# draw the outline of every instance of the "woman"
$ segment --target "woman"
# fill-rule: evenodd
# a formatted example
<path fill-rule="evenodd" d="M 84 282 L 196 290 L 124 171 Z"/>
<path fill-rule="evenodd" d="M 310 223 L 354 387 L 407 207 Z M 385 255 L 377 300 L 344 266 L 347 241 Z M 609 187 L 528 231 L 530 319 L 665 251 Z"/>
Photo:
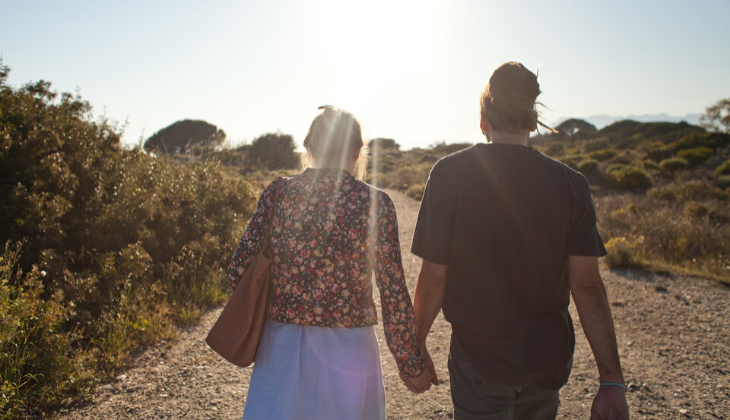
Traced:
<path fill-rule="evenodd" d="M 241 276 L 256 254 L 265 234 L 267 220 L 273 220 L 272 241 L 273 256 L 267 318 L 253 371 L 243 419 L 385 419 L 385 401 L 378 345 L 373 326 L 378 321 L 372 294 L 371 276 L 373 271 L 380 290 L 385 333 L 388 345 L 396 360 L 400 375 L 412 390 L 423 391 L 430 386 L 430 374 L 425 367 L 424 357 L 416 342 L 415 320 L 402 269 L 395 208 L 386 194 L 353 177 L 363 144 L 360 126 L 352 114 L 327 106 L 313 121 L 304 144 L 315 166 L 286 180 L 271 218 L 272 202 L 275 181 L 265 189 L 229 267 L 229 283 L 235 288 Z"/>

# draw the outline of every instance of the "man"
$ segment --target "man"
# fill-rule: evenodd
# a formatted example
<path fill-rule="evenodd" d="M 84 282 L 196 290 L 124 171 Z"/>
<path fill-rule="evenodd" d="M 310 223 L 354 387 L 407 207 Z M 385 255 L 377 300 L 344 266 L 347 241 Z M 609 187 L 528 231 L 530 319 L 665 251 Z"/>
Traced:
<path fill-rule="evenodd" d="M 536 76 L 519 63 L 505 63 L 493 73 L 481 100 L 481 128 L 488 141 L 443 158 L 432 169 L 420 209 L 412 250 L 423 262 L 414 299 L 419 344 L 425 349 L 426 336 L 440 309 L 452 326 L 449 368 L 455 419 L 553 419 L 557 416 L 559 389 L 567 382 L 572 365 L 574 334 L 568 307 L 571 292 L 599 369 L 600 383 L 593 403 L 591 419 L 628 419 L 624 379 L 619 360 L 612 318 L 597 259 L 606 252 L 596 227 L 595 212 L 585 177 L 564 165 L 545 156 L 528 146 L 530 132 L 535 130 L 538 123 L 535 101 L 540 92 Z M 435 384 L 439 384 L 434 368 L 428 357 Z"/>

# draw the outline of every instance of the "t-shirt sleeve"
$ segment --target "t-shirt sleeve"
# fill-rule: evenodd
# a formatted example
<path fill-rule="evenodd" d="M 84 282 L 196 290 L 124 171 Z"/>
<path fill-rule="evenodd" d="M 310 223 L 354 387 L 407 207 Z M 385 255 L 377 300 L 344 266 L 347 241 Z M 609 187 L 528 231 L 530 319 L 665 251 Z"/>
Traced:
<path fill-rule="evenodd" d="M 454 220 L 452 209 L 453 200 L 448 193 L 448 189 L 438 164 L 431 171 L 423 196 L 419 212 L 411 248 L 412 253 L 432 263 L 444 265 L 448 265 L 450 260 Z"/>
<path fill-rule="evenodd" d="M 567 247 L 568 255 L 577 256 L 592 256 L 601 257 L 607 254 L 605 247 L 598 231 L 596 214 L 587 181 L 581 178 L 582 181 L 577 189 L 579 196 L 577 202 L 579 207 L 576 212 L 577 217 L 572 226 Z"/>

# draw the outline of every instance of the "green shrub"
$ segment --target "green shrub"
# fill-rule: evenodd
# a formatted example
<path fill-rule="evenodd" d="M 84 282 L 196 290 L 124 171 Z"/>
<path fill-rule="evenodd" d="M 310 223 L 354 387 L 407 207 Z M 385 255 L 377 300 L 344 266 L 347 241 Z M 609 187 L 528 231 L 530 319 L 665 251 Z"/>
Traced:
<path fill-rule="evenodd" d="M 661 169 L 659 165 L 658 165 L 654 162 L 650 160 L 644 160 L 641 164 L 645 170 L 652 171 L 660 171 Z"/>
<path fill-rule="evenodd" d="M 292 135 L 277 133 L 267 133 L 256 138 L 247 151 L 246 160 L 248 164 L 265 168 L 270 170 L 281 169 L 292 169 L 301 167 L 301 157 L 296 151 L 296 146 Z"/>
<path fill-rule="evenodd" d="M 692 200 L 696 201 L 709 200 L 716 200 L 725 201 L 730 200 L 730 194 L 706 182 L 696 180 L 678 184 L 672 184 L 664 187 L 651 189 L 648 193 L 648 196 L 653 199 L 658 199 L 673 202 L 684 202 Z"/>
<path fill-rule="evenodd" d="M 673 158 L 665 159 L 661 161 L 659 165 L 662 170 L 671 173 L 688 168 L 689 164 L 687 160 L 683 158 L 679 157 L 675 157 Z"/>
<path fill-rule="evenodd" d="M 425 187 L 425 185 L 421 184 L 416 184 L 418 185 L 413 185 L 406 190 L 406 195 L 409 197 L 414 199 L 418 201 L 421 201 Z"/>
<path fill-rule="evenodd" d="M 722 175 L 730 175 L 730 160 L 727 160 L 721 164 L 714 169 L 715 174 L 719 176 Z"/>
<path fill-rule="evenodd" d="M 651 159 L 655 161 L 659 161 L 667 159 L 673 157 L 676 151 L 676 146 L 672 144 L 668 145 L 663 144 L 659 143 L 652 143 L 647 147 L 646 152 L 646 158 Z"/>
<path fill-rule="evenodd" d="M 624 238 L 611 238 L 606 244 L 607 255 L 602 260 L 611 268 L 625 268 L 637 266 L 637 259 L 632 244 Z"/>
<path fill-rule="evenodd" d="M 36 269 L 25 274 L 18 269 L 19 247 L 6 246 L 0 257 L 0 412 L 4 418 L 24 417 L 39 408 L 57 405 L 65 405 L 71 402 L 67 395 L 84 396 L 96 381 L 90 371 L 80 366 L 86 364 L 89 368 L 93 366 L 93 360 L 86 359 L 83 353 L 72 348 L 71 343 L 75 335 L 63 331 L 62 325 L 69 317 L 72 308 L 63 304 L 63 297 L 58 293 L 44 298 L 43 273 Z"/>
<path fill-rule="evenodd" d="M 585 175 L 592 175 L 597 173 L 599 165 L 598 161 L 594 159 L 586 159 L 582 161 L 577 165 L 578 172 L 579 171 Z"/>
<path fill-rule="evenodd" d="M 681 150 L 677 152 L 677 158 L 684 158 L 689 164 L 692 167 L 699 165 L 705 162 L 714 153 L 713 149 L 706 147 L 697 147 L 697 148 Z"/>
<path fill-rule="evenodd" d="M 654 181 L 650 175 L 642 169 L 632 166 L 619 164 L 609 166 L 606 170 L 606 181 L 608 186 L 615 189 L 626 190 L 639 189 L 643 189 L 651 187 Z"/>
<path fill-rule="evenodd" d="M 562 162 L 568 166 L 572 168 L 577 170 L 578 166 L 578 163 L 586 159 L 585 158 L 585 157 L 581 155 L 567 155 L 569 156 L 564 156 L 559 159 Z"/>
<path fill-rule="evenodd" d="M 598 150 L 594 152 L 589 153 L 587 156 L 600 162 L 608 160 L 618 155 L 616 149 L 604 149 L 602 150 Z"/>
<path fill-rule="evenodd" d="M 730 145 L 730 133 L 714 132 L 709 132 L 709 133 L 689 135 L 683 137 L 679 140 L 676 143 L 677 148 L 681 150 L 686 149 L 691 149 L 704 147 L 705 148 L 716 149 L 725 147 Z"/>
<path fill-rule="evenodd" d="M 171 335 L 174 320 L 184 320 L 199 307 L 224 300 L 227 289 L 224 270 L 255 204 L 255 189 L 241 177 L 230 177 L 218 163 L 182 165 L 165 156 L 157 158 L 140 149 L 124 150 L 119 146 L 120 132 L 114 124 L 92 118 L 90 106 L 80 98 L 51 91 L 49 83 L 41 82 L 14 89 L 5 84 L 7 72 L 0 68 L 0 227 L 0 243 L 23 243 L 15 259 L 3 255 L 3 262 L 11 261 L 13 277 L 3 274 L 0 326 L 0 346 L 12 345 L 15 356 L 4 346 L 2 363 L 3 411 L 0 417 L 6 417 L 20 403 L 30 412 L 51 412 L 56 407 L 86 396 L 93 382 L 85 379 L 88 372 L 101 379 L 122 365 L 130 350 Z M 40 355 L 18 343 L 25 339 L 48 354 Z M 35 312 L 37 319 L 24 315 Z M 36 398 L 36 390 L 46 396 Z M 94 355 L 86 359 L 79 354 Z"/>
<path fill-rule="evenodd" d="M 613 164 L 631 164 L 636 162 L 637 158 L 633 152 L 629 150 L 625 150 L 618 154 L 609 160 Z"/>
<path fill-rule="evenodd" d="M 584 142 L 582 146 L 583 153 L 590 153 L 596 151 L 610 148 L 611 146 L 610 142 L 608 138 L 600 138 Z"/>

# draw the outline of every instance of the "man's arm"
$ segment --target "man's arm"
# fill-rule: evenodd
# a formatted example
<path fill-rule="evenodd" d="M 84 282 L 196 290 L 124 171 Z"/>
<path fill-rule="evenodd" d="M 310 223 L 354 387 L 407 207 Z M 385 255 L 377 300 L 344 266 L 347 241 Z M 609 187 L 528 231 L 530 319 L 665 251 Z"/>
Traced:
<path fill-rule="evenodd" d="M 432 263 L 424 259 L 422 265 L 417 284 L 414 299 L 414 309 L 416 320 L 417 338 L 417 342 L 421 347 L 425 357 L 427 368 L 431 371 L 433 384 L 438 385 L 439 383 L 433 362 L 426 348 L 426 339 L 432 325 L 442 306 L 448 266 Z"/>
<path fill-rule="evenodd" d="M 571 291 L 580 319 L 584 332 L 593 352 L 598 368 L 601 383 L 625 384 L 619 358 L 614 327 L 609 304 L 604 284 L 600 275 L 597 257 L 569 256 L 569 278 Z M 628 419 L 628 409 L 625 397 L 625 389 L 619 386 L 606 386 L 600 388 L 594 399 L 591 419 Z"/>

